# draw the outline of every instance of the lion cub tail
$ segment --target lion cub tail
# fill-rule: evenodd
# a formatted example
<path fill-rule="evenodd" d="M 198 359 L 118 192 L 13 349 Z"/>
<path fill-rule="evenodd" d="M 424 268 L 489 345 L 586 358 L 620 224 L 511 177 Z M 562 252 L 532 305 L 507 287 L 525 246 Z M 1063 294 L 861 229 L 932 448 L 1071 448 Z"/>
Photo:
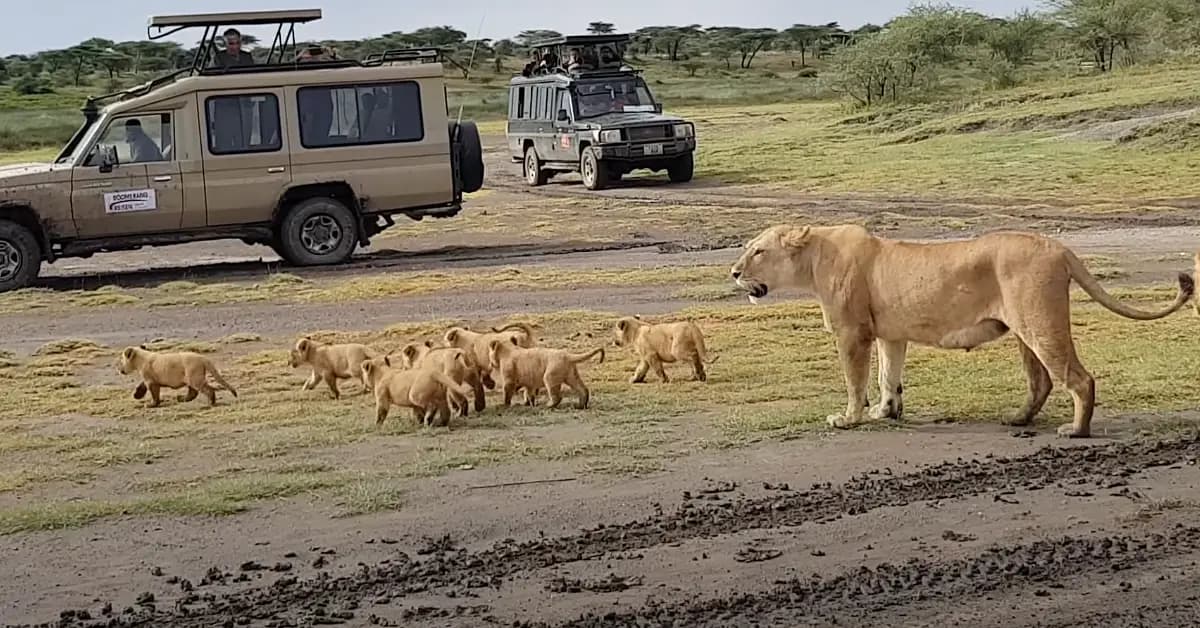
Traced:
<path fill-rule="evenodd" d="M 238 393 L 221 375 L 213 363 L 209 362 L 208 366 L 208 370 L 215 382 L 222 388 L 230 392 L 235 398 L 238 397 Z"/>
<path fill-rule="evenodd" d="M 597 355 L 601 356 L 599 362 L 603 363 L 606 356 L 604 347 L 600 347 L 589 352 L 578 354 L 567 354 L 568 359 L 570 362 L 578 364 L 589 360 Z"/>
<path fill-rule="evenodd" d="M 465 397 L 473 392 L 472 388 L 465 384 L 460 385 L 452 379 L 440 371 L 430 371 L 431 376 L 440 384 L 450 391 L 453 391 Z"/>
<path fill-rule="evenodd" d="M 1195 291 L 1195 281 L 1192 275 L 1180 272 L 1177 277 L 1179 290 L 1175 301 L 1167 308 L 1154 312 L 1148 312 L 1122 304 L 1105 290 L 1074 253 L 1067 251 L 1067 259 L 1071 278 L 1092 298 L 1106 308 L 1119 315 L 1130 319 L 1147 321 L 1161 319 L 1181 309 L 1193 298 Z"/>
<path fill-rule="evenodd" d="M 693 334 L 696 349 L 699 357 L 702 362 L 707 365 L 711 365 L 715 363 L 719 360 L 720 356 L 710 356 L 703 335 L 697 326 Z"/>

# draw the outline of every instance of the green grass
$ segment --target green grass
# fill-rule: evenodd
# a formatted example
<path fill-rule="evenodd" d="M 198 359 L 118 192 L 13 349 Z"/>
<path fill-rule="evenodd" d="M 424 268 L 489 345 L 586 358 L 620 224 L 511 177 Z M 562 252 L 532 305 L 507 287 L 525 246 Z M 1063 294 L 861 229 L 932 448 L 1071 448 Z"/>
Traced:
<path fill-rule="evenodd" d="M 817 307 L 795 302 L 760 306 L 706 305 L 679 313 L 700 323 L 719 362 L 711 366 L 709 383 L 693 382 L 686 366 L 668 367 L 673 383 L 628 384 L 635 362 L 628 353 L 612 347 L 607 362 L 583 367 L 594 396 L 592 409 L 497 408 L 495 395 L 487 412 L 449 429 L 419 429 L 399 410 L 380 430 L 373 426 L 370 398 L 356 396 L 357 384 L 346 383 L 342 401 L 332 401 L 323 390 L 305 393 L 298 390 L 305 373 L 285 366 L 287 339 L 275 340 L 278 349 L 260 350 L 218 340 L 206 341 L 227 378 L 242 390 L 239 400 L 223 395 L 218 408 L 166 398 L 163 407 L 149 410 L 129 396 L 134 383 L 117 377 L 111 362 L 115 349 L 84 343 L 65 343 L 47 355 L 21 359 L 0 371 L 0 453 L 6 461 L 0 480 L 0 533 L 76 526 L 112 516 L 208 516 L 240 512 L 263 501 L 313 494 L 333 517 L 401 509 L 406 481 L 468 466 L 547 462 L 568 463 L 587 473 L 645 474 L 669 467 L 672 459 L 694 453 L 804 437 L 826 430 L 823 417 L 844 408 L 845 396 L 832 336 L 824 332 Z M 1176 412 L 1190 410 L 1199 391 L 1200 345 L 1192 316 L 1179 315 L 1153 324 L 1121 320 L 1076 295 L 1075 332 L 1083 361 L 1097 378 L 1100 403 L 1097 431 L 1103 432 L 1105 415 L 1124 412 Z M 1015 346 L 1006 341 L 967 354 L 916 347 L 910 351 L 906 377 L 906 407 L 913 422 L 952 420 L 997 422 L 1020 407 L 1025 388 Z M 569 311 L 528 317 L 548 345 L 580 349 L 607 343 L 613 314 Z M 436 337 L 447 322 L 431 321 L 372 331 L 315 331 L 323 338 L 366 342 L 386 351 L 411 340 Z M 1044 426 L 1068 421 L 1070 397 L 1058 390 L 1043 415 Z M 1148 303 L 1168 300 L 1168 287 L 1121 291 L 1121 298 Z M 121 477 L 149 463 L 167 473 L 150 482 L 129 483 Z M 69 396 L 57 391 L 64 385 L 73 387 Z"/>

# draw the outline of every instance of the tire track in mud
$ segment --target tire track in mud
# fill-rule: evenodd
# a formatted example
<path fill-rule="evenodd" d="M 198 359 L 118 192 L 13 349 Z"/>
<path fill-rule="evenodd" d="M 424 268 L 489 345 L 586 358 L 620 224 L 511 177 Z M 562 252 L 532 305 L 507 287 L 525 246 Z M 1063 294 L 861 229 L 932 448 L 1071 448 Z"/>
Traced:
<path fill-rule="evenodd" d="M 611 552 L 622 552 L 750 530 L 825 523 L 877 509 L 930 501 L 957 499 L 1008 490 L 1040 490 L 1057 484 L 1119 486 L 1129 477 L 1150 469 L 1184 464 L 1194 466 L 1200 461 L 1200 434 L 1177 439 L 1072 447 L 1049 446 L 1028 455 L 944 462 L 902 476 L 886 470 L 867 472 L 839 486 L 825 484 L 782 495 L 718 502 L 686 499 L 674 512 L 614 526 L 601 525 L 578 534 L 520 542 L 507 540 L 479 552 L 444 547 L 424 558 L 414 559 L 403 554 L 385 564 L 363 566 L 353 575 L 333 577 L 326 573 L 308 581 L 286 576 L 269 586 L 220 594 L 188 590 L 171 608 L 141 607 L 111 618 L 81 620 L 75 615 L 65 626 L 211 626 L 239 620 L 328 616 L 330 612 L 351 612 L 361 603 L 382 598 L 391 599 L 442 588 L 469 589 L 493 587 L 522 572 L 602 557 Z"/>
<path fill-rule="evenodd" d="M 965 601 L 1003 590 L 1029 587 L 1052 588 L 1062 580 L 1082 575 L 1120 572 L 1138 565 L 1174 556 L 1200 551 L 1200 528 L 1187 527 L 1164 534 L 1059 539 L 1009 547 L 993 547 L 969 558 L 940 562 L 914 560 L 901 564 L 885 563 L 826 578 L 819 575 L 780 581 L 772 591 L 673 605 L 651 605 L 629 612 L 613 612 L 556 624 L 517 622 L 515 628 L 647 628 L 755 626 L 795 626 L 800 618 L 822 625 L 865 619 L 886 612 L 893 621 L 897 609 L 910 605 Z M 1194 597 L 1190 602 L 1140 609 L 1158 616 L 1193 617 L 1197 604 Z M 1109 620 L 1136 617 L 1137 609 L 1116 612 L 1083 625 L 1112 625 Z M 1049 595 L 1045 588 L 1035 595 Z M 868 621 L 862 625 L 888 624 Z"/>

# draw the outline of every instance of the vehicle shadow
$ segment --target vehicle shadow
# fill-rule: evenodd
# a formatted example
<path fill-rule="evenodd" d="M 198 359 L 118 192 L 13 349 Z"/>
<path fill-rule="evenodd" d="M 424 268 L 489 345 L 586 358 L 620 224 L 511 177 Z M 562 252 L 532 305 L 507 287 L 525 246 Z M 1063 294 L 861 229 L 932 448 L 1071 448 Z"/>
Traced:
<path fill-rule="evenodd" d="M 42 276 L 32 287 L 57 291 L 90 290 L 105 286 L 125 288 L 145 288 L 172 281 L 188 281 L 200 284 L 223 283 L 267 278 L 274 274 L 287 273 L 307 279 L 317 279 L 342 275 L 368 274 L 386 271 L 404 272 L 520 264 L 524 260 L 532 261 L 549 256 L 623 250 L 666 245 L 666 241 L 640 240 L 629 242 L 563 241 L 554 243 L 483 246 L 452 246 L 416 251 L 385 249 L 357 253 L 348 263 L 331 266 L 293 267 L 278 259 L 242 260 L 191 265 L 176 264 L 103 273 Z"/>

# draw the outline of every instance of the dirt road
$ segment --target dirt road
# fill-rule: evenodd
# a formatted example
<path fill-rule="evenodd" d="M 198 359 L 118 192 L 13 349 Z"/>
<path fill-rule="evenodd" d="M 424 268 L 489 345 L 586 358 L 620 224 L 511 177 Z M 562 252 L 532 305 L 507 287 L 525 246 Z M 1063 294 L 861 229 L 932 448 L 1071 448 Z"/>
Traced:
<path fill-rule="evenodd" d="M 407 484 L 402 510 L 336 519 L 315 496 L 288 499 L 219 519 L 148 517 L 106 519 L 83 528 L 1 536 L 0 625 L 123 626 L 639 626 L 1183 626 L 1200 622 L 1199 438 L 1192 432 L 1139 434 L 1160 422 L 1145 416 L 1105 417 L 1110 431 L 1088 443 L 1063 442 L 1048 434 L 1016 433 L 995 425 L 919 426 L 911 429 L 841 433 L 733 450 L 713 449 L 671 461 L 667 471 L 637 478 L 581 474 L 567 464 L 540 462 L 467 469 Z M 1190 253 L 1200 245 L 1200 220 L 1181 213 L 1126 211 L 1099 216 L 1073 211 L 1066 202 L 1002 206 L 912 200 L 796 198 L 778 190 L 725 186 L 702 180 L 677 188 L 639 181 L 594 195 L 565 178 L 537 191 L 526 190 L 492 138 L 487 146 L 490 194 L 473 200 L 461 222 L 501 205 L 548 199 L 584 200 L 595 214 L 594 239 L 538 235 L 520 223 L 512 234 L 484 240 L 459 233 L 410 239 L 386 236 L 349 266 L 288 271 L 322 281 L 385 272 L 523 266 L 589 269 L 726 264 L 737 256 L 736 239 L 672 226 L 650 231 L 610 224 L 604 211 L 632 203 L 648 216 L 664 203 L 710 211 L 790 211 L 832 219 L 871 219 L 888 234 L 936 238 L 1025 225 L 1056 234 L 1082 254 L 1109 258 L 1107 283 L 1164 281 L 1191 266 Z M 53 339 L 79 336 L 114 346 L 151 337 L 218 338 L 237 330 L 275 339 L 314 329 L 362 329 L 449 316 L 475 318 L 579 308 L 646 314 L 674 311 L 689 304 L 666 285 L 539 290 L 518 294 L 483 289 L 338 304 L 252 304 L 144 309 L 122 306 L 50 316 L 35 312 L 4 316 L 5 348 L 24 354 Z M 216 242 L 71 260 L 48 267 L 46 287 L 61 289 L 104 285 L 149 286 L 176 279 L 204 282 L 253 282 L 280 268 L 268 251 Z M 393 451 L 373 449 L 352 454 L 384 464 Z M 128 481 L 145 481 L 161 471 L 148 465 Z"/>
<path fill-rule="evenodd" d="M 997 428 L 968 431 L 931 428 L 912 434 L 852 434 L 824 443 L 793 443 L 693 461 L 672 475 L 605 486 L 569 483 L 472 489 L 471 482 L 487 483 L 487 478 L 451 476 L 426 489 L 400 516 L 358 522 L 361 529 L 275 531 L 236 519 L 208 534 L 257 541 L 235 552 L 217 548 L 204 559 L 172 565 L 169 555 L 183 549 L 137 550 L 122 560 L 119 549 L 160 542 L 178 531 L 150 529 L 138 540 L 109 539 L 104 525 L 89 534 L 109 547 L 98 556 L 95 543 L 79 547 L 80 568 L 128 569 L 140 553 L 137 579 L 147 591 L 117 597 L 109 617 L 103 597 L 82 613 L 66 612 L 63 625 L 98 626 L 340 625 L 451 626 L 714 626 L 885 625 L 1080 626 L 1191 625 L 1200 612 L 1195 561 L 1200 558 L 1200 530 L 1195 523 L 1200 440 L 1195 437 L 1136 443 L 1112 442 L 1065 448 L 1010 437 Z M 17 549 L 17 561 L 44 550 L 50 536 Z M 47 594 L 61 601 L 79 582 Z M 180 538 L 185 547 L 202 539 Z"/>

